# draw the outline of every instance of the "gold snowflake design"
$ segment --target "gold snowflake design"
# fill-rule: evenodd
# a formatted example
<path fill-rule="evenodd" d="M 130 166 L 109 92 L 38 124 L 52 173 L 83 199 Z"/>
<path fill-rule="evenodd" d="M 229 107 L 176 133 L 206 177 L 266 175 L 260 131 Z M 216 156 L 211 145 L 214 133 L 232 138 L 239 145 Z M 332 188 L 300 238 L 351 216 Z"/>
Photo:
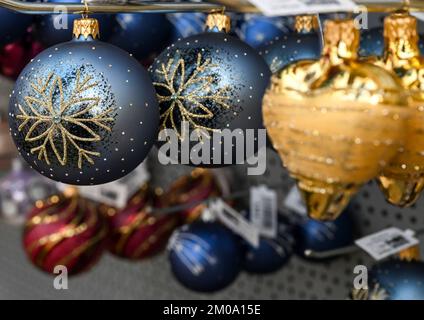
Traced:
<path fill-rule="evenodd" d="M 166 102 L 171 104 L 160 116 L 162 121 L 161 128 L 164 129 L 171 127 L 176 132 L 179 139 L 183 140 L 185 136 L 184 128 L 177 128 L 173 111 L 177 111 L 182 122 L 187 122 L 199 133 L 209 139 L 207 132 L 216 132 L 220 130 L 199 124 L 202 119 L 211 119 L 216 115 L 207 107 L 206 103 L 213 103 L 227 109 L 231 107 L 227 104 L 228 98 L 229 86 L 213 91 L 214 76 L 207 74 L 211 69 L 218 67 L 218 65 L 212 63 L 210 58 L 205 59 L 202 63 L 202 54 L 198 53 L 195 67 L 190 76 L 186 75 L 187 71 L 184 59 L 180 59 L 174 64 L 175 60 L 171 58 L 166 64 L 162 63 L 159 69 L 155 72 L 162 76 L 164 82 L 153 82 L 154 86 L 165 89 L 168 94 L 164 95 L 156 94 L 160 104 Z M 197 113 L 188 110 L 196 109 Z"/>
<path fill-rule="evenodd" d="M 18 127 L 19 133 L 30 125 L 25 137 L 25 142 L 40 143 L 29 151 L 33 154 L 38 153 L 38 159 L 50 164 L 49 146 L 62 167 L 66 165 L 68 161 L 69 148 L 74 147 L 78 153 L 78 168 L 82 168 L 84 159 L 90 164 L 94 164 L 93 157 L 100 157 L 99 152 L 84 149 L 81 145 L 88 142 L 99 142 L 103 138 L 88 126 L 102 128 L 107 131 L 111 132 L 110 124 L 115 119 L 110 115 L 114 108 L 110 108 L 97 115 L 93 116 L 91 111 L 98 106 L 101 100 L 99 97 L 81 97 L 81 94 L 91 88 L 97 87 L 98 83 L 92 81 L 93 77 L 87 76 L 81 81 L 81 73 L 79 69 L 76 75 L 75 87 L 66 101 L 62 80 L 59 76 L 50 73 L 45 81 L 38 79 L 36 83 L 31 83 L 31 87 L 35 94 L 34 96 L 25 96 L 24 100 L 29 112 L 28 112 L 18 103 L 20 113 L 15 117 L 23 122 Z M 80 136 L 68 130 L 67 126 L 81 129 L 87 136 Z M 58 103 L 55 97 L 58 92 Z"/>

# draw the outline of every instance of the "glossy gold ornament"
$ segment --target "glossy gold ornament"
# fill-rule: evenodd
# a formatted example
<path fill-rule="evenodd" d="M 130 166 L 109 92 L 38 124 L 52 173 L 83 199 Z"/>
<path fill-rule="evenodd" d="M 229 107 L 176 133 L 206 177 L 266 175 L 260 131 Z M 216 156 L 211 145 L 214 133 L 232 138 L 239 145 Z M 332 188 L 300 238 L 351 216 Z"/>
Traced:
<path fill-rule="evenodd" d="M 424 59 L 420 54 L 418 44 L 419 38 L 417 30 L 417 19 L 406 12 L 397 12 L 385 18 L 384 26 L 385 50 L 383 58 L 375 63 L 395 73 L 399 78 L 403 86 L 410 93 L 410 109 L 412 114 L 406 125 L 406 137 L 404 147 L 400 149 L 393 161 L 383 170 L 382 174 L 378 179 L 379 184 L 387 200 L 393 204 L 404 207 L 412 205 L 418 198 L 424 187 L 424 75 Z"/>
<path fill-rule="evenodd" d="M 355 27 L 353 20 L 326 21 L 324 35 L 324 46 L 321 58 L 315 61 L 304 60 L 288 66 L 273 76 L 270 87 L 265 95 L 263 112 L 265 124 L 274 146 L 292 176 L 298 180 L 298 184 L 306 203 L 309 215 L 314 219 L 325 220 L 335 219 L 342 211 L 361 185 L 376 177 L 383 166 L 391 160 L 403 141 L 403 128 L 408 111 L 403 90 L 398 81 L 390 72 L 372 64 L 358 61 L 359 32 Z"/>

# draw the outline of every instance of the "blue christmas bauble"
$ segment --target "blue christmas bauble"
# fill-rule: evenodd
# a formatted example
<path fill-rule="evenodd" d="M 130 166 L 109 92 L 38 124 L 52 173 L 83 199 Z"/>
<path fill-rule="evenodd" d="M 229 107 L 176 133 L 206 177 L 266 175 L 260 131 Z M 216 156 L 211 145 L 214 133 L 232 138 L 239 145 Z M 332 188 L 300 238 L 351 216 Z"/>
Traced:
<path fill-rule="evenodd" d="M 186 38 L 203 32 L 205 28 L 205 19 L 206 17 L 204 13 L 176 13 L 174 14 L 168 14 L 167 16 L 173 26 L 172 37 L 173 42 L 181 38 Z"/>
<path fill-rule="evenodd" d="M 9 122 L 11 133 L 20 153 L 30 166 L 49 178 L 62 182 L 75 185 L 90 185 L 106 183 L 123 177 L 139 165 L 146 157 L 156 138 L 159 118 L 157 102 L 154 89 L 148 74 L 142 66 L 126 52 L 114 46 L 96 39 L 98 27 L 96 19 L 81 19 L 75 21 L 82 33 L 72 40 L 47 49 L 34 58 L 25 68 L 19 76 L 9 101 Z M 89 34 L 84 33 L 88 28 L 92 28 Z"/>
<path fill-rule="evenodd" d="M 172 133 L 174 140 L 164 143 L 164 138 L 158 145 L 178 143 L 177 151 L 167 156 L 177 163 L 187 164 L 203 167 L 216 167 L 244 163 L 248 155 L 246 150 L 257 151 L 259 143 L 250 144 L 260 133 L 263 128 L 262 117 L 262 99 L 270 78 L 269 68 L 256 51 L 242 41 L 223 32 L 210 31 L 177 41 L 161 53 L 149 69 L 157 92 L 161 113 L 160 128 L 165 134 Z M 241 137 L 238 143 L 219 143 L 223 140 L 218 133 L 232 132 Z M 188 150 L 182 147 L 185 141 L 190 144 Z M 236 150 L 240 148 L 243 143 L 243 150 L 237 154 Z M 247 130 L 252 137 L 249 142 Z"/>
<path fill-rule="evenodd" d="M 384 300 L 424 300 L 424 263 L 420 261 L 406 261 L 394 259 L 379 263 L 372 268 L 369 277 L 369 281 L 368 285 L 369 289 L 369 299 Z"/>
<path fill-rule="evenodd" d="M 60 4 L 75 3 L 75 1 L 69 0 L 43 0 L 43 2 L 56 3 L 58 4 L 57 10 L 59 11 L 59 14 L 48 14 L 37 18 L 36 33 L 37 38 L 47 47 L 49 47 L 69 40 L 69 36 L 72 32 L 73 22 L 82 16 L 78 14 L 62 14 Z M 101 30 L 101 39 L 106 40 L 110 37 L 112 30 L 114 21 L 112 15 L 104 14 L 94 14 L 90 17 L 98 19 L 102 27 Z"/>
<path fill-rule="evenodd" d="M 169 259 L 172 271 L 178 281 L 183 285 L 191 290 L 203 292 L 210 292 L 220 290 L 231 284 L 235 279 L 241 270 L 242 250 L 239 240 L 232 232 L 220 224 L 214 222 L 208 223 L 199 221 L 189 225 L 185 225 L 174 233 L 170 241 L 169 248 Z"/>
<path fill-rule="evenodd" d="M 307 218 L 301 220 L 296 226 L 296 251 L 298 255 L 305 257 L 304 252 L 309 249 L 318 252 L 332 250 L 350 245 L 354 239 L 354 228 L 352 219 L 348 211 L 346 211 L 338 218 L 335 221 L 323 222 Z"/>
<path fill-rule="evenodd" d="M 0 28 L 1 32 L 0 41 L 0 47 L 6 44 L 14 41 L 18 39 L 24 35 L 27 29 L 33 21 L 33 16 L 26 14 L 17 13 L 13 11 L 4 8 L 0 8 Z"/>
<path fill-rule="evenodd" d="M 266 46 L 259 52 L 268 64 L 273 74 L 290 64 L 300 60 L 304 60 L 319 59 L 321 52 L 321 43 L 320 36 L 315 32 L 303 32 L 301 33 L 294 32 L 282 36 L 277 40 L 271 41 L 269 45 Z"/>
<path fill-rule="evenodd" d="M 150 60 L 168 44 L 170 43 L 172 34 L 172 26 L 171 24 L 164 14 L 154 14 L 150 13 L 146 14 L 134 13 L 136 14 L 128 14 L 117 14 L 115 18 L 117 23 L 112 36 L 109 40 L 109 42 L 129 52 L 137 59 L 141 61 Z"/>
<path fill-rule="evenodd" d="M 237 35 L 244 41 L 254 48 L 260 48 L 268 44 L 272 40 L 279 38 L 286 34 L 290 32 L 290 28 L 288 26 L 290 23 L 289 17 L 267 17 L 260 15 L 256 15 L 248 14 L 244 16 L 244 21 L 240 23 L 240 27 L 236 31 Z"/>
<path fill-rule="evenodd" d="M 293 248 L 295 243 L 292 227 L 285 223 L 283 220 L 278 221 L 277 234 L 275 238 L 270 238 L 262 236 L 261 235 L 258 247 L 254 247 L 250 244 L 246 243 L 246 251 L 245 258 L 243 262 L 243 269 L 248 272 L 262 274 L 274 272 L 278 270 L 288 262 L 293 252 Z"/>

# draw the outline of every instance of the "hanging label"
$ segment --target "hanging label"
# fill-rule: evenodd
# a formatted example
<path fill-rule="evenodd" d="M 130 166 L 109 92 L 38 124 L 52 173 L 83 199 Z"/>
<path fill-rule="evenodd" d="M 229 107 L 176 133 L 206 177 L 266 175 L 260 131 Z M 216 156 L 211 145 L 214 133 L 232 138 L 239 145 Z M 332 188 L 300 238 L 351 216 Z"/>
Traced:
<path fill-rule="evenodd" d="M 242 237 L 254 247 L 257 248 L 259 245 L 259 230 L 246 219 L 242 215 L 220 199 L 210 202 L 209 210 L 225 225 L 235 233 Z"/>
<path fill-rule="evenodd" d="M 298 188 L 295 184 L 290 190 L 287 196 L 284 201 L 284 206 L 290 210 L 302 216 L 307 216 L 307 210 L 302 197 Z"/>
<path fill-rule="evenodd" d="M 253 225 L 258 229 L 260 234 L 267 237 L 272 238 L 276 238 L 278 225 L 277 224 L 277 196 L 276 192 L 263 185 L 259 186 L 253 187 L 250 188 L 250 220 Z"/>
<path fill-rule="evenodd" d="M 356 245 L 360 247 L 370 255 L 377 261 L 388 257 L 418 244 L 419 242 L 414 236 L 414 232 L 411 230 L 406 230 L 404 231 L 394 227 L 392 227 L 364 237 L 355 241 Z"/>
<path fill-rule="evenodd" d="M 147 169 L 145 162 L 142 162 L 139 166 L 126 176 L 118 180 L 105 184 L 93 186 L 78 186 L 78 188 L 80 195 L 88 199 L 121 209 L 125 207 L 128 201 L 140 187 L 150 179 L 150 175 Z M 62 191 L 66 185 L 60 183 L 59 187 Z"/>
<path fill-rule="evenodd" d="M 276 0 L 248 0 L 267 16 L 281 16 L 301 14 L 309 14 L 331 12 L 354 11 L 357 6 L 354 2 L 355 1 L 347 0 Z"/>

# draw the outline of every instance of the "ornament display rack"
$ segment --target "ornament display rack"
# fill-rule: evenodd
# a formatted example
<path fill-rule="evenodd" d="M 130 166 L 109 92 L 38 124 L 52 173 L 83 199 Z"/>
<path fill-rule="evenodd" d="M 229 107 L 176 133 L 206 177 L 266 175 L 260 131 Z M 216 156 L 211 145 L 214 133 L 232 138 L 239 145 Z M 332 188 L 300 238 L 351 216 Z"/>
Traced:
<path fill-rule="evenodd" d="M 55 290 L 53 286 L 53 278 L 37 270 L 27 261 L 21 246 L 21 228 L 0 223 L 0 299 L 94 299 L 260 299 L 345 299 L 349 294 L 354 276 L 353 271 L 354 267 L 359 264 L 371 267 L 374 261 L 363 252 L 356 251 L 325 262 L 311 262 L 294 256 L 289 264 L 276 273 L 262 276 L 252 275 L 243 272 L 232 285 L 225 290 L 209 295 L 192 292 L 180 286 L 172 276 L 165 252 L 159 256 L 136 263 L 126 262 L 106 254 L 99 263 L 89 272 L 71 279 L 68 290 Z M 423 196 L 412 208 L 402 209 L 387 204 L 373 181 L 361 189 L 352 202 L 358 234 L 357 236 L 368 234 L 390 226 L 415 229 L 424 225 L 424 200 Z M 232 173 L 237 184 L 245 189 L 250 185 L 265 184 L 274 186 L 279 184 L 278 193 L 280 206 L 294 182 L 282 166 L 278 156 L 274 151 L 267 150 L 267 170 L 263 176 L 246 176 L 246 166 L 236 166 L 229 169 Z M 206 11 L 222 10 L 222 3 L 230 9 L 241 11 L 252 11 L 248 6 L 241 10 L 227 5 L 228 1 L 219 1 L 219 5 L 199 3 L 188 4 L 174 3 L 89 4 L 89 12 L 155 12 Z M 189 172 L 191 167 L 173 165 L 165 167 L 157 163 L 157 150 L 152 150 L 149 160 L 149 164 L 154 186 L 166 186 L 180 176 Z M 22 12 L 34 14 L 53 12 L 55 4 L 37 3 L 26 3 L 14 0 L 0 0 L 0 6 Z M 398 8 L 400 3 L 389 2 L 385 3 L 358 0 L 357 3 L 368 7 L 370 11 L 389 11 Z M 0 101 L 7 101 L 9 92 L 13 85 L 10 80 L 0 78 Z M 424 1 L 410 1 L 410 11 L 424 11 Z M 69 12 L 82 12 L 87 8 L 79 3 L 67 5 Z M 420 236 L 422 242 L 424 237 Z"/>

